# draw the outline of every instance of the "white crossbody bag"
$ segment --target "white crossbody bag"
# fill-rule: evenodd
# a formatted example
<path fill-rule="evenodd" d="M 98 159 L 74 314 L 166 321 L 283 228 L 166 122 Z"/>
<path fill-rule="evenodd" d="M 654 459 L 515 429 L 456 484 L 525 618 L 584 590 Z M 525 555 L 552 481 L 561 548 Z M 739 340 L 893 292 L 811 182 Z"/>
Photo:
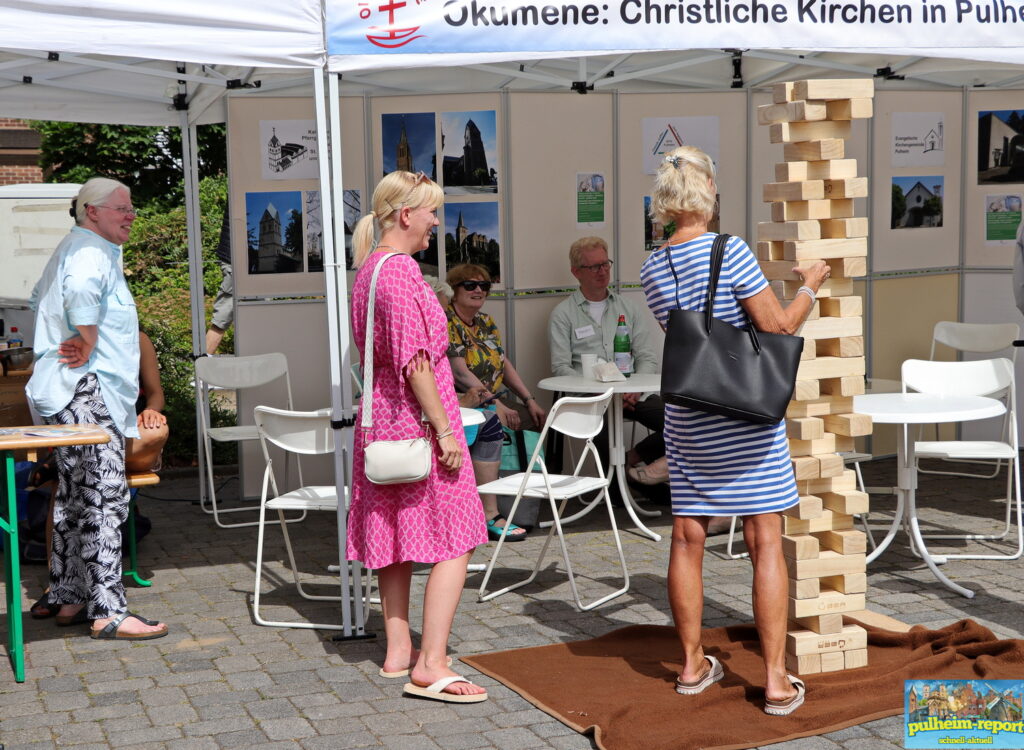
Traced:
<path fill-rule="evenodd" d="M 381 485 L 418 482 L 424 479 L 429 475 L 434 458 L 431 443 L 425 436 L 406 440 L 372 440 L 364 445 L 364 472 L 370 482 Z M 373 388 L 373 340 L 375 296 L 377 282 L 380 271 L 389 258 L 398 253 L 388 253 L 378 264 L 373 273 L 370 285 L 364 343 L 364 361 L 363 372 L 364 380 L 361 425 L 364 437 L 370 433 L 372 422 Z"/>

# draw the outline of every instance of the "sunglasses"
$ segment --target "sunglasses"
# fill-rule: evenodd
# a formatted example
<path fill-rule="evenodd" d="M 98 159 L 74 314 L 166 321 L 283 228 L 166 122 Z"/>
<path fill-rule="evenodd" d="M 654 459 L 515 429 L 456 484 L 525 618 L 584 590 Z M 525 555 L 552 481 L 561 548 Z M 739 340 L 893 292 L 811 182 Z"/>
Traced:
<path fill-rule="evenodd" d="M 488 281 L 480 281 L 470 280 L 461 282 L 456 285 L 467 291 L 474 291 L 479 288 L 486 293 L 489 293 L 492 283 Z"/>

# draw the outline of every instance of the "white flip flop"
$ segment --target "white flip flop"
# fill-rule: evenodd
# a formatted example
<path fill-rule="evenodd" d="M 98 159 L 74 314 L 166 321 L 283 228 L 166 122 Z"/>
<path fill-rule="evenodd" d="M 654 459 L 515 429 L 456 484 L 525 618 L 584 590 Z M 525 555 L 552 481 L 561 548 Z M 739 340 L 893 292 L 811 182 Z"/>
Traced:
<path fill-rule="evenodd" d="M 783 701 L 774 701 L 766 698 L 764 712 L 767 714 L 775 716 L 785 716 L 790 714 L 803 704 L 806 690 L 804 682 L 798 678 L 791 675 L 786 675 L 790 682 L 796 689 L 797 693 L 790 698 Z"/>
<path fill-rule="evenodd" d="M 390 672 L 386 671 L 381 667 L 378 673 L 380 677 L 391 679 L 399 678 L 408 676 L 411 672 L 411 668 Z M 446 662 L 446 666 L 450 668 L 452 664 L 452 658 L 448 655 Z"/>
<path fill-rule="evenodd" d="M 675 688 L 677 693 L 685 695 L 695 695 L 702 692 L 711 685 L 723 679 L 724 675 L 724 669 L 717 658 L 706 655 L 704 657 L 710 665 L 709 669 L 701 679 L 695 683 L 684 683 L 677 677 Z"/>
<path fill-rule="evenodd" d="M 469 694 L 465 695 L 448 693 L 443 692 L 445 688 L 453 684 L 461 682 L 473 685 L 467 678 L 457 675 L 453 675 L 439 680 L 426 687 L 422 687 L 410 682 L 405 684 L 404 689 L 405 693 L 419 697 L 445 702 L 456 703 L 477 703 L 487 700 L 488 696 L 487 692 L 480 694 Z"/>

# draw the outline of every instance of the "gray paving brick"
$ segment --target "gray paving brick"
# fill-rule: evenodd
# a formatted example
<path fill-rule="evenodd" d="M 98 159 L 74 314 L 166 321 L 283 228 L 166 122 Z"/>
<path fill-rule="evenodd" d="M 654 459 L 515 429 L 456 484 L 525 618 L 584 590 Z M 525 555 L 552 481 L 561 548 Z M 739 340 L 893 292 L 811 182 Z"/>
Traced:
<path fill-rule="evenodd" d="M 296 717 L 289 718 L 279 718 L 262 720 L 258 723 L 262 731 L 272 740 L 294 739 L 314 736 L 316 732 L 310 723 L 304 719 Z"/>
<path fill-rule="evenodd" d="M 181 738 L 181 731 L 175 727 L 151 727 L 153 728 L 121 732 L 110 732 L 109 737 L 109 743 L 111 747 L 149 747 L 152 743 Z"/>

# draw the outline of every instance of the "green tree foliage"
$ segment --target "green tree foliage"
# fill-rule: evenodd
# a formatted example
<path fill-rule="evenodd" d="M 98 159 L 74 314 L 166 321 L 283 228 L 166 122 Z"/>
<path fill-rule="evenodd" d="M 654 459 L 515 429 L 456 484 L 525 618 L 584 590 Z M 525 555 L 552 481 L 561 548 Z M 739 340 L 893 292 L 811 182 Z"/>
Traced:
<path fill-rule="evenodd" d="M 891 194 L 891 228 L 897 228 L 907 209 L 906 204 L 906 198 L 901 187 L 893 183 Z"/>
<path fill-rule="evenodd" d="M 146 127 L 48 121 L 31 122 L 33 128 L 41 133 L 40 164 L 51 182 L 81 183 L 94 176 L 105 176 L 117 179 L 132 187 L 133 200 L 136 206 L 168 210 L 183 203 L 183 187 L 180 130 L 176 127 Z M 224 125 L 201 125 L 197 129 L 200 178 L 224 174 L 226 167 L 226 143 Z"/>

